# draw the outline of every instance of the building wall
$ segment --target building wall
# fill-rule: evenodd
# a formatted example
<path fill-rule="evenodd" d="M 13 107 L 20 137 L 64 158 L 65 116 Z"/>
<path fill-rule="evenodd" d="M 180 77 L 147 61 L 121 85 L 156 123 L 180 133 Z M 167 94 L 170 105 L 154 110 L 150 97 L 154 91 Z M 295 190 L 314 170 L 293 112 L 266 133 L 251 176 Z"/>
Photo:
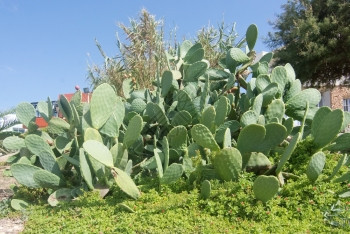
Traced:
<path fill-rule="evenodd" d="M 334 109 L 343 109 L 343 99 L 347 99 L 350 98 L 350 88 L 348 87 L 337 86 L 333 88 L 331 92 L 331 108 Z"/>

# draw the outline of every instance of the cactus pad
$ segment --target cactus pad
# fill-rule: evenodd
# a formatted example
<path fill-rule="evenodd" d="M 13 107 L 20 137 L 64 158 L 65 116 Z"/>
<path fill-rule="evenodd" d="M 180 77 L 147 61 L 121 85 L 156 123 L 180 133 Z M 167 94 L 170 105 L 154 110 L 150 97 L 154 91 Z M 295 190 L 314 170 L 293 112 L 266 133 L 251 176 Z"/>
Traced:
<path fill-rule="evenodd" d="M 137 199 L 141 194 L 139 190 L 132 179 L 130 177 L 128 174 L 118 168 L 112 168 L 112 174 L 117 184 L 120 188 L 123 191 L 131 197 L 135 199 Z"/>
<path fill-rule="evenodd" d="M 315 117 L 315 122 L 312 123 L 312 134 L 314 138 L 314 142 L 318 148 L 321 148 L 327 145 L 336 138 L 337 135 L 342 127 L 344 116 L 343 110 L 337 109 L 330 112 L 330 110 L 322 108 L 321 108 L 316 112 Z"/>
<path fill-rule="evenodd" d="M 111 153 L 106 146 L 102 143 L 98 141 L 94 140 L 89 140 L 85 142 L 84 141 L 83 147 L 86 152 L 94 159 L 106 166 L 108 167 L 112 167 L 114 166 L 113 162 L 113 158 Z"/>
<path fill-rule="evenodd" d="M 18 199 L 11 199 L 11 206 L 13 209 L 18 211 L 25 210 L 29 205 L 28 203 L 22 200 Z"/>
<path fill-rule="evenodd" d="M 167 136 L 169 142 L 169 146 L 175 149 L 179 149 L 186 148 L 187 146 L 187 131 L 186 127 L 180 125 L 180 126 L 175 127 L 172 129 L 170 131 Z"/>
<path fill-rule="evenodd" d="M 209 66 L 208 62 L 204 61 L 199 61 L 192 64 L 185 70 L 184 81 L 191 82 L 197 82 L 199 77 L 204 74 L 206 70 Z"/>
<path fill-rule="evenodd" d="M 203 199 L 208 199 L 210 197 L 211 189 L 211 185 L 210 181 L 206 180 L 205 179 L 202 183 L 201 188 L 201 194 L 200 194 Z"/>
<path fill-rule="evenodd" d="M 202 114 L 200 123 L 204 125 L 213 133 L 215 133 L 215 124 L 216 112 L 214 106 L 210 106 L 203 111 Z"/>
<path fill-rule="evenodd" d="M 35 122 L 36 112 L 33 106 L 29 103 L 20 103 L 16 108 L 16 116 L 21 123 L 28 127 L 31 125 L 29 124 Z"/>
<path fill-rule="evenodd" d="M 141 113 L 146 107 L 146 104 L 144 100 L 140 98 L 137 98 L 133 100 L 131 104 L 131 110 L 137 113 Z"/>
<path fill-rule="evenodd" d="M 11 150 L 19 150 L 24 147 L 25 147 L 25 143 L 24 139 L 17 136 L 12 136 L 5 138 L 2 143 L 2 144 L 6 149 Z"/>
<path fill-rule="evenodd" d="M 80 170 L 81 174 L 89 188 L 89 189 L 93 190 L 94 189 L 92 176 L 90 168 L 84 151 L 83 149 L 80 149 L 79 154 Z"/>
<path fill-rule="evenodd" d="M 279 183 L 277 178 L 273 176 L 269 176 L 261 175 L 257 177 L 257 178 L 254 182 L 253 186 L 253 190 L 255 197 L 265 203 L 269 200 L 275 196 L 279 189 Z"/>
<path fill-rule="evenodd" d="M 258 36 L 258 29 L 256 25 L 255 24 L 251 24 L 248 28 L 246 32 L 246 39 L 248 47 L 250 51 L 253 50 L 254 47 Z"/>
<path fill-rule="evenodd" d="M 321 174 L 325 164 L 326 158 L 325 154 L 321 151 L 316 153 L 312 156 L 306 171 L 306 174 L 308 178 L 311 182 L 315 182 L 319 176 Z"/>
<path fill-rule="evenodd" d="M 34 180 L 40 187 L 45 188 L 50 188 L 54 189 L 63 186 L 65 183 L 61 178 L 54 174 L 50 172 L 43 170 L 38 170 L 33 174 L 33 178 Z"/>
<path fill-rule="evenodd" d="M 237 48 L 232 48 L 227 52 L 226 61 L 226 65 L 231 72 L 235 72 L 236 67 L 244 63 L 249 61 L 250 59 L 241 49 Z"/>
<path fill-rule="evenodd" d="M 346 133 L 339 135 L 334 141 L 332 144 L 327 147 L 326 148 L 326 149 L 334 152 L 338 151 L 345 152 L 350 152 L 350 133 Z"/>
<path fill-rule="evenodd" d="M 183 111 L 176 112 L 176 113 L 171 122 L 172 125 L 175 126 L 183 125 L 186 126 L 192 123 L 192 117 L 188 111 L 182 110 Z"/>
<path fill-rule="evenodd" d="M 245 112 L 244 113 L 241 118 L 240 122 L 242 127 L 244 127 L 252 124 L 256 124 L 258 120 L 258 116 L 255 111 L 251 110 Z"/>
<path fill-rule="evenodd" d="M 99 141 L 99 142 L 103 143 L 102 137 L 99 132 L 99 131 L 93 128 L 86 128 L 84 134 L 84 141 L 93 140 Z"/>
<path fill-rule="evenodd" d="M 242 157 L 240 153 L 237 149 L 233 148 L 225 148 L 218 152 L 215 156 L 213 165 L 214 165 L 215 170 L 217 173 L 223 180 L 228 181 L 232 180 L 234 181 L 238 180 L 238 177 L 242 169 Z"/>
<path fill-rule="evenodd" d="M 279 99 L 275 99 L 277 100 L 273 100 L 267 107 L 267 109 L 265 113 L 265 118 L 268 123 L 273 121 L 271 120 L 277 117 L 278 123 L 282 123 L 282 119 L 284 116 L 285 111 L 285 107 L 283 101 Z"/>
<path fill-rule="evenodd" d="M 109 84 L 105 83 L 100 85 L 94 90 L 94 91 L 92 95 L 90 106 L 90 111 L 92 123 L 93 127 L 97 129 L 101 128 L 106 122 L 109 118 L 115 109 L 118 100 L 115 91 Z"/>
<path fill-rule="evenodd" d="M 52 206 L 56 206 L 61 202 L 68 202 L 72 200 L 73 198 L 72 193 L 72 189 L 64 188 L 62 188 L 55 191 L 55 192 L 50 195 L 48 199 L 48 203 Z"/>
<path fill-rule="evenodd" d="M 173 163 L 165 170 L 163 176 L 160 180 L 161 183 L 164 184 L 170 184 L 175 182 L 182 176 L 184 169 L 183 171 L 183 167 L 181 164 Z"/>
<path fill-rule="evenodd" d="M 54 117 L 49 121 L 48 126 L 48 132 L 52 134 L 60 134 L 64 133 L 69 130 L 70 126 L 67 122 L 62 119 L 57 117 Z"/>
<path fill-rule="evenodd" d="M 295 149 L 300 138 L 301 134 L 298 132 L 296 135 L 295 134 L 289 144 L 284 151 L 278 164 L 276 171 L 276 175 L 278 175 L 282 170 L 282 168 L 286 163 L 289 159 Z"/>
<path fill-rule="evenodd" d="M 224 123 L 226 116 L 228 112 L 228 110 L 229 100 L 224 96 L 222 96 L 217 102 L 216 108 L 215 111 L 216 111 L 215 122 L 216 126 L 219 126 Z"/>
<path fill-rule="evenodd" d="M 214 151 L 220 149 L 213 136 L 209 129 L 205 126 L 201 124 L 196 124 L 198 125 L 193 126 L 191 130 L 191 134 L 193 139 L 195 140 L 197 144 L 203 147 L 208 148 Z"/>
<path fill-rule="evenodd" d="M 25 139 L 25 143 L 27 147 L 33 154 L 38 155 L 43 151 L 48 152 L 52 155 L 54 155 L 54 154 L 51 149 L 51 148 L 47 142 L 44 139 L 37 135 L 31 134 L 29 135 L 27 135 Z"/>
<path fill-rule="evenodd" d="M 129 122 L 128 127 L 125 133 L 124 138 L 123 144 L 125 148 L 129 148 L 138 138 L 142 130 L 143 126 L 143 120 L 141 116 L 137 115 L 135 115 Z"/>
<path fill-rule="evenodd" d="M 40 187 L 38 183 L 35 182 L 33 176 L 36 171 L 42 170 L 41 168 L 31 165 L 18 163 L 14 163 L 16 164 L 11 165 L 11 171 L 13 176 L 17 181 L 20 184 L 30 188 L 38 188 Z"/>

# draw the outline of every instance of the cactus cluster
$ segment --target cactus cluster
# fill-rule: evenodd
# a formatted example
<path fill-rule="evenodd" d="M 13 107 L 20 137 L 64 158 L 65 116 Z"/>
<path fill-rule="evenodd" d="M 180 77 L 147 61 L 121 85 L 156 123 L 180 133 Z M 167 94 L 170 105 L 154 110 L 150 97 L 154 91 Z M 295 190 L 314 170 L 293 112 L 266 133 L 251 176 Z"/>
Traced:
<path fill-rule="evenodd" d="M 123 87 L 124 98 L 117 96 L 115 90 L 109 84 L 102 84 L 95 89 L 90 103 L 82 103 L 79 89 L 69 101 L 62 95 L 57 103 L 65 119 L 52 117 L 51 100 L 38 103 L 38 110 L 48 124 L 46 131 L 39 129 L 35 123 L 35 109 L 28 103 L 21 103 L 17 109 L 17 118 L 28 127 L 28 132 L 22 137 L 13 136 L 5 139 L 2 145 L 11 150 L 18 150 L 18 154 L 13 157 L 11 169 L 13 175 L 20 184 L 29 187 L 59 189 L 49 197 L 49 203 L 55 205 L 60 201 L 60 194 L 66 194 L 69 199 L 79 195 L 79 190 L 97 189 L 101 185 L 109 187 L 115 183 L 132 198 L 137 199 L 141 194 L 132 177 L 148 175 L 159 179 L 159 184 L 170 184 L 182 177 L 188 178 L 188 182 L 203 181 L 201 196 L 206 199 L 210 197 L 210 179 L 231 180 L 239 180 L 242 171 L 252 171 L 258 174 L 253 188 L 256 198 L 266 202 L 276 194 L 283 185 L 283 169 L 299 143 L 309 137 L 315 146 L 317 153 L 310 155 L 310 161 L 305 173 L 312 183 L 319 178 L 326 160 L 323 150 L 350 152 L 349 133 L 338 135 L 350 122 L 349 116 L 340 110 L 332 111 L 327 107 L 317 108 L 321 95 L 316 89 L 302 89 L 300 81 L 296 79 L 294 71 L 290 64 L 276 67 L 269 73 L 269 64 L 274 54 L 268 53 L 256 62 L 254 47 L 257 39 L 258 31 L 256 25 L 251 25 L 246 32 L 247 48 L 245 52 L 240 48 L 227 48 L 227 54 L 220 61 L 221 68 L 212 68 L 204 58 L 204 51 L 201 44 L 184 41 L 173 54 L 167 53 L 168 70 L 154 79 L 154 90 L 137 90 L 129 79 L 124 80 Z M 273 166 L 268 157 L 272 153 L 280 152 L 280 158 Z M 302 121 L 302 127 L 293 127 L 294 120 Z M 335 175 L 343 163 L 333 170 Z"/>

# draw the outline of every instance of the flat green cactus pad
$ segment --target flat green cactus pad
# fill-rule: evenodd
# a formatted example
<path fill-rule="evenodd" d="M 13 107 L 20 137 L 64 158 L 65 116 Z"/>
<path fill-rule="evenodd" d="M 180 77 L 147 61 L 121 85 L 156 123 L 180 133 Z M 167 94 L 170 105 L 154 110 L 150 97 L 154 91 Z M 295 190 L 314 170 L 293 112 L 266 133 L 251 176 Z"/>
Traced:
<path fill-rule="evenodd" d="M 35 122 L 35 118 L 36 114 L 34 107 L 29 103 L 20 103 L 16 108 L 16 116 L 21 123 L 28 127 L 30 127 L 29 126 L 31 122 Z"/>
<path fill-rule="evenodd" d="M 24 210 L 29 206 L 29 204 L 23 200 L 17 199 L 11 199 L 11 207 L 15 210 L 19 211 Z"/>
<path fill-rule="evenodd" d="M 198 125 L 193 126 L 191 130 L 191 134 L 193 139 L 195 140 L 197 144 L 203 147 L 208 148 L 214 151 L 218 150 L 220 149 L 213 136 L 209 129 L 205 126 L 201 124 L 196 124 Z"/>
<path fill-rule="evenodd" d="M 181 125 L 171 129 L 167 136 L 169 142 L 169 146 L 175 149 L 179 149 L 186 148 L 187 146 L 187 128 Z"/>
<path fill-rule="evenodd" d="M 279 189 L 279 184 L 278 179 L 274 176 L 269 176 L 261 175 L 257 177 L 257 178 L 254 182 L 253 186 L 253 190 L 255 197 L 265 203 L 269 200 L 273 198 L 275 196 Z"/>
<path fill-rule="evenodd" d="M 89 140 L 85 142 L 84 141 L 83 147 L 86 152 L 94 159 L 110 168 L 114 166 L 113 162 L 113 158 L 111 153 L 107 147 L 105 145 L 98 141 L 94 140 Z"/>
<path fill-rule="evenodd" d="M 57 117 L 54 117 L 49 121 L 48 126 L 48 132 L 52 134 L 61 134 L 69 130 L 70 126 L 69 123 L 68 123 L 62 119 Z"/>
<path fill-rule="evenodd" d="M 93 184 L 93 180 L 90 168 L 84 151 L 83 149 L 80 149 L 79 154 L 79 161 L 80 171 L 82 176 L 89 188 L 89 189 L 93 190 L 94 188 Z"/>
<path fill-rule="evenodd" d="M 28 149 L 35 155 L 39 155 L 42 151 L 48 152 L 52 155 L 54 155 L 53 151 L 52 151 L 50 146 L 43 138 L 39 136 L 34 134 L 29 134 L 31 135 L 27 135 L 25 139 L 25 143 Z"/>
<path fill-rule="evenodd" d="M 308 178 L 311 182 L 315 182 L 319 176 L 321 174 L 325 164 L 326 158 L 325 154 L 321 151 L 316 153 L 312 156 L 306 171 L 306 174 Z"/>
<path fill-rule="evenodd" d="M 248 28 L 246 32 L 246 39 L 248 47 L 250 51 L 253 50 L 254 47 L 258 36 L 258 29 L 256 25 L 255 24 L 251 24 Z"/>
<path fill-rule="evenodd" d="M 24 139 L 17 136 L 12 136 L 5 138 L 2 143 L 2 144 L 6 149 L 11 150 L 19 150 L 24 147 L 25 147 L 25 143 Z"/>
<path fill-rule="evenodd" d="M 160 181 L 163 184 L 170 184 L 175 182 L 182 176 L 183 172 L 184 172 L 183 167 L 181 164 L 173 163 L 165 170 L 163 176 Z"/>
<path fill-rule="evenodd" d="M 296 135 L 295 134 L 289 144 L 284 151 L 281 158 L 279 162 L 276 170 L 276 174 L 279 174 L 282 170 L 282 168 L 286 163 L 289 159 L 297 145 L 298 142 L 300 138 L 301 133 L 300 135 L 299 131 Z"/>
<path fill-rule="evenodd" d="M 314 120 L 312 124 L 312 134 L 314 138 L 314 143 L 318 146 L 316 147 L 321 148 L 327 145 L 337 137 L 337 135 L 342 127 L 343 122 L 344 118 L 344 113 L 342 110 L 338 109 L 332 111 L 331 112 L 329 108 L 321 108 L 316 112 Z"/>
<path fill-rule="evenodd" d="M 242 157 L 240 153 L 237 149 L 233 148 L 225 148 L 218 152 L 215 156 L 213 165 L 214 165 L 215 170 L 220 177 L 224 180 L 226 181 L 235 180 L 233 181 L 238 180 L 238 177 L 242 169 Z"/>
<path fill-rule="evenodd" d="M 101 128 L 106 122 L 109 118 L 115 109 L 118 100 L 115 91 L 109 84 L 105 83 L 100 85 L 94 90 L 94 91 L 92 95 L 90 106 L 90 111 L 92 123 L 93 127 L 97 129 Z"/>
<path fill-rule="evenodd" d="M 93 140 L 99 141 L 99 142 L 103 143 L 102 137 L 98 130 L 97 130 L 93 128 L 86 128 L 84 132 L 84 141 Z"/>
<path fill-rule="evenodd" d="M 183 111 L 176 112 L 176 113 L 171 122 L 172 125 L 175 126 L 183 125 L 186 126 L 192 123 L 192 117 L 188 111 L 182 110 Z"/>
<path fill-rule="evenodd" d="M 132 179 L 130 177 L 128 174 L 118 168 L 112 168 L 112 174 L 117 184 L 120 188 L 123 191 L 131 197 L 135 199 L 137 199 L 141 194 L 139 190 Z"/>
<path fill-rule="evenodd" d="M 51 188 L 53 189 L 58 188 L 64 185 L 65 183 L 61 178 L 54 174 L 45 170 L 38 170 L 33 174 L 33 178 L 36 183 L 40 185 L 40 187 L 45 188 Z"/>
<path fill-rule="evenodd" d="M 210 197 L 211 189 L 211 185 L 210 181 L 206 180 L 205 179 L 202 183 L 201 188 L 201 197 L 204 199 L 208 199 Z"/>
<path fill-rule="evenodd" d="M 143 126 L 143 120 L 141 116 L 137 115 L 135 115 L 129 122 L 128 127 L 125 133 L 124 138 L 123 144 L 125 148 L 129 148 L 138 138 L 142 130 Z"/>
<path fill-rule="evenodd" d="M 13 176 L 17 181 L 20 184 L 30 188 L 38 188 L 41 186 L 34 180 L 33 176 L 36 171 L 42 170 L 41 168 L 31 165 L 19 163 L 14 163 L 16 164 L 11 165 L 11 171 Z"/>
<path fill-rule="evenodd" d="M 52 206 L 57 206 L 59 203 L 64 202 L 68 202 L 72 200 L 73 198 L 72 193 L 72 189 L 64 188 L 62 188 L 55 191 L 55 192 L 50 195 L 48 199 L 48 203 Z"/>

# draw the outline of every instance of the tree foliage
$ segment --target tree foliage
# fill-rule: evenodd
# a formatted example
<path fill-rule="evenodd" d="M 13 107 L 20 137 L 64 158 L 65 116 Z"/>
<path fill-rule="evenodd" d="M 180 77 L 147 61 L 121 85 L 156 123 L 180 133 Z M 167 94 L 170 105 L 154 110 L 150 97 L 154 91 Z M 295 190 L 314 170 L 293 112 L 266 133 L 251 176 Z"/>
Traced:
<path fill-rule="evenodd" d="M 305 84 L 311 86 L 316 86 L 325 85 L 330 86 L 334 85 L 337 80 L 342 78 L 345 83 L 349 81 L 350 71 L 350 0 L 290 0 L 286 4 L 282 5 L 283 13 L 277 16 L 277 20 L 271 23 L 276 32 L 270 32 L 266 42 L 272 49 L 276 49 L 275 53 L 276 65 L 283 64 L 289 62 L 294 68 L 299 79 Z"/>

